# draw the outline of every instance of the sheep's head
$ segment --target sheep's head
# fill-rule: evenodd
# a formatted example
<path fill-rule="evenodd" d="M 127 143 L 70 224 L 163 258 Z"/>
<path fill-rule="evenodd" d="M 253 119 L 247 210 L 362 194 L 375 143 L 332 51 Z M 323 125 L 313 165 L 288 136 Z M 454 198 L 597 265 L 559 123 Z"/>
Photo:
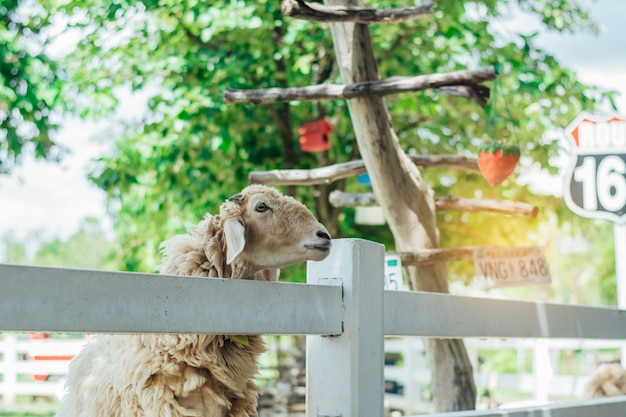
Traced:
<path fill-rule="evenodd" d="M 220 215 L 222 219 L 227 250 L 226 255 L 226 264 L 244 263 L 254 272 L 269 269 L 276 269 L 306 260 L 322 260 L 328 256 L 331 246 L 331 237 L 326 229 L 303 204 L 291 197 L 283 195 L 275 189 L 260 185 L 252 185 L 247 187 L 239 194 L 233 196 L 220 207 Z"/>

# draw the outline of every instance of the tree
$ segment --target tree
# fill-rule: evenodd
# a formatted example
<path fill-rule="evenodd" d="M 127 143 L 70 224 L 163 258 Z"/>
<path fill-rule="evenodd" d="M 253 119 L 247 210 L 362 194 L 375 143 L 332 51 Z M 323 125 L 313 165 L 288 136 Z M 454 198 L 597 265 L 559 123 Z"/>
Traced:
<path fill-rule="evenodd" d="M 41 242 L 32 262 L 36 265 L 102 270 L 107 269 L 112 270 L 116 269 L 115 249 L 117 245 L 105 237 L 99 221 L 93 218 L 85 218 L 81 223 L 79 231 L 65 240 L 57 239 Z"/>
<path fill-rule="evenodd" d="M 2 241 L 4 248 L 4 262 L 31 265 L 89 269 L 116 269 L 116 244 L 105 237 L 103 230 L 98 220 L 93 218 L 84 218 L 81 223 L 80 229 L 67 239 L 48 239 L 42 238 L 42 231 L 32 232 L 22 239 L 10 234 L 2 237 Z"/>
<path fill-rule="evenodd" d="M 226 88 L 251 89 L 351 82 L 343 69 L 343 81 L 333 60 L 331 35 L 319 24 L 283 18 L 275 1 L 216 1 L 209 5 L 194 1 L 62 2 L 48 0 L 50 11 L 80 16 L 73 27 L 84 35 L 74 51 L 61 61 L 77 94 L 100 113 L 116 106 L 115 87 L 124 85 L 154 91 L 145 120 L 135 126 L 119 126 L 107 134 L 117 140 L 114 154 L 103 159 L 91 178 L 109 194 L 124 252 L 124 268 L 150 271 L 158 262 L 157 244 L 197 220 L 206 211 L 215 212 L 219 203 L 246 184 L 246 175 L 253 169 L 308 167 L 355 159 L 361 151 L 374 178 L 384 170 L 395 171 L 413 192 L 403 195 L 403 188 L 374 179 L 374 189 L 386 211 L 396 242 L 387 229 L 376 230 L 355 225 L 350 211 L 338 215 L 324 197 L 332 187 L 354 191 L 360 186 L 348 180 L 311 190 L 290 189 L 307 203 L 318 206 L 318 214 L 335 234 L 370 238 L 400 249 L 445 245 L 526 243 L 539 220 L 515 221 L 515 228 L 508 226 L 506 234 L 492 217 L 434 213 L 432 194 L 449 194 L 461 197 L 495 196 L 539 202 L 544 212 L 555 211 L 561 220 L 571 218 L 557 199 L 532 196 L 526 187 L 509 182 L 504 187 L 490 190 L 479 176 L 443 170 L 420 171 L 407 161 L 404 152 L 422 154 L 440 153 L 471 154 L 484 137 L 485 113 L 477 104 L 429 90 L 376 101 L 372 121 L 389 112 L 396 134 L 381 120 L 389 165 L 377 167 L 371 156 L 371 134 L 378 134 L 378 127 L 355 125 L 357 136 L 370 138 L 356 144 L 348 113 L 356 113 L 341 100 L 322 103 L 273 104 L 254 107 L 225 105 L 221 99 Z M 372 67 L 365 77 L 447 72 L 471 66 L 502 65 L 501 78 L 524 157 L 521 170 L 537 166 L 554 173 L 549 159 L 558 152 L 556 140 L 542 133 L 566 125 L 581 109 L 591 110 L 602 97 L 602 92 L 579 83 L 574 72 L 560 66 L 551 54 L 535 46 L 532 34 L 522 33 L 507 40 L 494 32 L 490 22 L 518 6 L 540 17 L 547 27 L 558 30 L 590 27 L 587 13 L 574 2 L 484 1 L 469 3 L 442 1 L 433 17 L 395 25 L 374 25 L 366 36 L 372 38 L 372 49 L 367 55 L 378 57 L 379 67 Z M 313 155 L 300 152 L 293 133 L 300 124 L 325 115 L 333 119 L 336 140 L 329 154 Z M 437 267 L 412 268 L 411 274 L 415 289 L 446 291 L 445 268 Z M 468 407 L 469 399 L 460 397 L 447 401 L 439 394 L 439 409 Z M 502 140 L 512 140 L 507 117 L 499 117 L 496 127 Z M 401 239 L 403 224 L 419 224 L 416 235 Z M 449 275 L 468 275 L 462 267 L 452 266 Z M 355 102 L 365 110 L 373 103 L 366 101 Z M 372 6 L 389 6 L 388 2 L 372 1 Z M 399 195 L 402 204 L 392 207 Z"/>
<path fill-rule="evenodd" d="M 46 10 L 36 3 L 13 0 L 3 1 L 0 8 L 0 175 L 10 173 L 20 161 L 24 153 L 31 153 L 38 158 L 58 159 L 64 150 L 53 141 L 52 135 L 58 126 L 54 118 L 54 110 L 60 104 L 62 76 L 55 64 L 46 51 L 47 35 L 42 32 L 50 23 Z"/>
<path fill-rule="evenodd" d="M 53 1 L 47 6 L 53 13 L 85 14 L 78 26 L 84 37 L 62 63 L 78 96 L 91 98 L 87 108 L 98 114 L 116 105 L 115 86 L 125 85 L 154 91 L 145 120 L 135 126 L 121 126 L 106 135 L 118 139 L 115 154 L 104 159 L 92 177 L 97 184 L 107 191 L 119 211 L 120 237 L 126 248 L 126 268 L 148 270 L 156 265 L 158 242 L 196 221 L 206 211 L 216 211 L 218 203 L 246 184 L 245 177 L 253 169 L 308 167 L 353 159 L 359 156 L 343 100 L 318 104 L 279 104 L 256 107 L 225 106 L 221 97 L 225 88 L 254 88 L 306 85 L 312 83 L 339 82 L 329 34 L 317 24 L 285 19 L 273 2 L 217 2 L 208 8 L 193 2 L 147 2 L 129 1 L 119 4 L 70 2 L 60 5 Z M 589 108 L 600 93 L 577 82 L 574 72 L 560 68 L 552 56 L 534 46 L 530 36 L 496 46 L 496 36 L 488 31 L 490 18 L 497 13 L 490 2 L 484 4 L 486 15 L 470 19 L 464 8 L 453 2 L 443 3 L 441 18 L 374 27 L 372 34 L 382 76 L 415 74 L 464 68 L 467 54 L 482 51 L 478 64 L 504 61 L 504 90 L 522 92 L 508 98 L 525 154 L 548 170 L 555 171 L 546 161 L 558 151 L 554 142 L 537 142 L 537 129 L 544 121 L 558 126 L 582 108 Z M 436 152 L 469 153 L 484 134 L 484 113 L 475 104 L 426 92 L 397 96 L 389 100 L 394 125 L 405 150 L 422 154 Z M 334 235 L 371 236 L 372 228 L 353 227 L 350 212 L 343 222 L 323 196 L 333 189 L 358 189 L 357 185 L 349 181 L 316 187 L 311 195 L 306 189 L 297 189 L 300 198 L 317 207 L 318 214 Z M 294 133 L 298 125 L 326 114 L 335 122 L 335 142 L 329 154 L 314 155 L 300 152 Z M 502 195 L 502 191 L 488 189 L 477 177 L 439 170 L 423 173 L 427 182 L 436 185 L 436 193 Z M 575 8 L 566 15 L 565 24 L 587 25 L 586 16 Z M 504 192 L 526 198 L 530 194 L 521 186 Z M 477 226 L 487 234 L 495 228 L 479 220 Z M 381 240 L 389 242 L 388 233 L 382 231 Z M 522 116 L 527 106 L 531 117 Z M 565 113 L 553 109 L 567 107 Z M 464 124 L 451 122 L 465 118 Z"/>
<path fill-rule="evenodd" d="M 410 252 L 439 247 L 439 233 L 436 222 L 433 190 L 423 179 L 417 167 L 411 162 L 402 148 L 393 128 L 386 103 L 382 97 L 372 96 L 348 100 L 348 105 L 360 151 L 371 179 L 374 192 L 392 231 L 398 250 Z M 470 409 L 475 407 L 476 390 L 474 385 L 472 367 L 461 340 L 425 339 L 425 345 L 430 361 L 433 393 L 436 411 L 448 411 Z M 378 67 L 368 26 L 354 23 L 331 23 L 330 26 L 344 85 L 380 79 Z M 448 288 L 445 264 L 434 264 L 423 266 L 405 266 L 412 288 L 423 291 L 438 292 L 448 292 Z M 333 4 L 344 6 L 362 6 L 361 2 L 339 1 Z"/>
<path fill-rule="evenodd" d="M 384 100 L 379 94 L 348 99 L 348 106 L 360 151 L 371 179 L 376 199 L 381 206 L 394 236 L 396 246 L 400 251 L 412 252 L 440 247 L 440 239 L 436 218 L 434 192 L 404 151 L 392 126 L 392 118 Z M 293 7 L 301 7 L 304 13 L 315 11 L 327 13 L 335 47 L 336 57 L 344 85 L 348 86 L 380 80 L 380 76 L 369 27 L 352 19 L 337 18 L 331 13 L 335 10 L 353 11 L 364 6 L 360 0 L 329 0 L 324 3 L 339 6 L 334 9 L 315 8 L 300 1 L 291 3 Z M 430 360 L 433 393 L 436 411 L 453 411 L 475 408 L 476 390 L 473 380 L 473 371 L 462 341 L 455 339 L 425 339 L 425 347 Z M 449 292 L 445 263 L 405 266 L 413 289 L 431 292 Z M 467 56 L 468 51 L 461 47 L 461 52 L 452 50 L 448 62 L 454 62 L 455 55 Z M 495 94 L 490 105 L 495 105 Z M 470 138 L 479 136 L 474 133 Z"/>
<path fill-rule="evenodd" d="M 147 87 L 155 90 L 146 119 L 138 126 L 124 126 L 105 135 L 119 138 L 114 155 L 104 159 L 92 176 L 93 180 L 110 194 L 111 200 L 121 199 L 118 222 L 129 227 L 120 227 L 119 234 L 126 248 L 124 269 L 152 270 L 158 261 L 157 244 L 173 233 L 183 231 L 186 225 L 195 223 L 206 212 L 216 212 L 220 202 L 243 187 L 248 173 L 257 167 L 313 167 L 321 157 L 330 162 L 355 154 L 354 143 L 349 140 L 338 143 L 328 155 L 305 154 L 298 149 L 293 127 L 328 113 L 337 119 L 336 132 L 348 131 L 348 118 L 336 116 L 346 111 L 342 102 L 312 110 L 307 104 L 295 109 L 287 104 L 244 109 L 224 105 L 220 95 L 227 86 L 266 87 L 276 79 L 304 84 L 315 78 L 323 80 L 332 75 L 333 68 L 330 41 L 321 30 L 311 30 L 306 38 L 301 36 L 300 27 L 287 25 L 279 10 L 269 2 L 242 7 L 243 3 L 218 2 L 208 8 L 194 3 L 172 3 L 130 2 L 121 5 L 102 2 L 80 3 L 81 11 L 92 24 L 75 52 L 67 57 L 65 67 L 77 68 L 71 74 L 79 95 L 92 96 L 97 91 L 97 102 L 115 104 L 114 87 L 129 83 L 136 89 Z M 323 221 L 335 236 L 339 233 L 338 210 L 330 206 L 327 199 L 301 195 L 311 206 L 315 200 Z M 56 12 L 74 13 L 77 2 L 57 7 Z M 325 195 L 339 185 L 319 187 L 317 191 Z M 110 33 L 130 31 L 119 38 Z M 95 41 L 104 38 L 111 39 L 106 44 Z"/>
<path fill-rule="evenodd" d="M 15 235 L 11 234 L 6 235 L 2 236 L 2 247 L 3 251 L 2 262 L 12 263 L 17 264 L 26 264 L 29 262 L 28 257 L 28 249 L 25 243 L 19 241 Z"/>

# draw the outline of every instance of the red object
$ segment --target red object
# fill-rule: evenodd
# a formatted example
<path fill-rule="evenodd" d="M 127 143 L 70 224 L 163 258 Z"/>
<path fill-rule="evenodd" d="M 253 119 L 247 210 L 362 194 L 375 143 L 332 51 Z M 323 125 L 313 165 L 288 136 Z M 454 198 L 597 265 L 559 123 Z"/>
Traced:
<path fill-rule="evenodd" d="M 331 146 L 329 134 L 333 129 L 331 125 L 325 120 L 319 120 L 302 125 L 298 130 L 300 146 L 303 151 L 308 152 L 318 152 L 328 150 Z"/>
<path fill-rule="evenodd" d="M 75 355 L 45 355 L 47 356 L 41 355 L 34 355 L 32 360 L 37 361 L 69 361 L 73 359 Z M 33 374 L 32 376 L 34 381 L 42 382 L 47 381 L 50 375 L 44 374 Z"/>
<path fill-rule="evenodd" d="M 498 186 L 512 174 L 520 157 L 520 150 L 518 146 L 504 146 L 496 144 L 491 144 L 481 147 L 477 163 L 480 170 L 483 176 L 493 188 Z"/>
<path fill-rule="evenodd" d="M 34 355 L 29 359 L 36 361 L 69 361 L 73 359 L 74 355 Z M 48 334 L 44 333 L 32 333 L 28 336 L 30 340 L 43 340 L 48 338 Z M 50 375 L 44 374 L 35 374 L 32 376 L 35 381 L 42 382 L 47 381 Z"/>

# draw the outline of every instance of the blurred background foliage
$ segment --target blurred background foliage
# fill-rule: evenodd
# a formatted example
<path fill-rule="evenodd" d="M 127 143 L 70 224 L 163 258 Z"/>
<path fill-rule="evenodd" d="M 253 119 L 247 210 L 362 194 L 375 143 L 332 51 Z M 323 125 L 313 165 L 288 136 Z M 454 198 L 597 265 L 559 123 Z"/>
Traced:
<path fill-rule="evenodd" d="M 62 81 L 56 63 L 45 51 L 46 36 L 41 33 L 50 24 L 49 15 L 37 3 L 26 6 L 20 0 L 3 0 L 0 4 L 0 175 L 10 173 L 15 165 L 19 162 L 24 148 L 38 157 L 54 159 L 58 157 L 62 149 L 54 144 L 51 134 L 58 126 L 58 121 L 53 116 L 53 109 L 60 104 L 59 95 Z"/>
<path fill-rule="evenodd" d="M 72 114 L 87 119 L 111 119 L 110 127 L 98 140 L 110 142 L 112 151 L 95 162 L 89 178 L 107 193 L 117 235 L 112 256 L 106 243 L 102 266 L 137 271 L 153 271 L 159 259 L 159 242 L 197 222 L 206 211 L 216 213 L 221 202 L 245 186 L 250 170 L 309 168 L 360 158 L 344 100 L 264 105 L 226 105 L 222 99 L 224 90 L 303 86 L 322 83 L 340 83 L 328 25 L 284 18 L 278 1 L 215 0 L 211 2 L 167 0 L 18 0 L 1 2 L 0 16 L 0 172 L 9 172 L 24 151 L 46 158 L 58 157 L 61 151 L 51 138 L 63 115 Z M 430 90 L 387 97 L 392 122 L 406 153 L 476 155 L 476 147 L 487 140 L 518 143 L 523 151 L 517 174 L 498 188 L 491 188 L 479 174 L 447 169 L 424 169 L 422 174 L 438 196 L 519 200 L 541 207 L 536 219 L 515 218 L 501 215 L 438 212 L 442 247 L 473 245 L 546 245 L 555 280 L 554 297 L 562 298 L 581 282 L 598 290 L 587 298 L 581 291 L 579 301 L 611 303 L 615 301 L 612 242 L 588 248 L 574 256 L 559 253 L 560 238 L 573 235 L 592 241 L 609 232 L 609 224 L 575 218 L 557 197 L 535 193 L 525 181 L 515 181 L 532 173 L 555 174 L 559 132 L 582 110 L 592 111 L 612 102 L 614 93 L 580 83 L 574 71 L 561 66 L 553 54 L 535 45 L 535 33 L 503 33 L 495 26 L 523 10 L 542 22 L 548 31 L 596 31 L 598 27 L 579 0 L 479 0 L 471 2 L 440 0 L 431 17 L 399 24 L 370 26 L 382 77 L 425 74 L 497 65 L 502 68 L 500 78 L 511 116 L 496 106 L 496 137 L 486 135 L 486 113 L 491 111 L 492 101 L 485 110 L 471 101 Z M 335 237 L 361 237 L 382 242 L 392 251 L 394 239 L 387 227 L 355 224 L 354 209 L 333 209 L 326 198 L 334 188 L 352 192 L 368 191 L 353 178 L 322 186 L 282 188 L 310 206 Z M 300 151 L 296 131 L 301 124 L 327 116 L 334 126 L 330 151 L 313 154 Z M 150 96 L 142 120 L 121 124 L 112 115 L 127 89 Z M 449 279 L 468 283 L 475 273 L 470 262 L 450 263 Z M 370 1 L 366 5 L 384 8 L 412 6 L 412 1 Z M 284 270 L 282 279 L 303 280 L 303 264 Z M 54 242 L 47 250 L 70 243 Z"/>

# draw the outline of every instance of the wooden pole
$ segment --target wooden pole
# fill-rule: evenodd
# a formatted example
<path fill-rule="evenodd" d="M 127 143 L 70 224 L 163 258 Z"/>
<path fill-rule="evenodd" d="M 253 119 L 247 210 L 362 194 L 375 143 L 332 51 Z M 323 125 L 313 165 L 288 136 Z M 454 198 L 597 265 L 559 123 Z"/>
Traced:
<path fill-rule="evenodd" d="M 614 223 L 613 232 L 614 230 L 614 252 L 616 277 L 617 299 L 618 308 L 626 311 L 626 261 L 625 257 L 626 251 L 626 225 L 622 224 Z M 621 353 L 621 362 L 622 366 L 626 366 L 626 348 L 622 348 Z"/>
<path fill-rule="evenodd" d="M 439 233 L 436 223 L 434 196 L 433 190 L 423 179 L 418 169 L 403 151 L 390 122 L 390 116 L 382 96 L 370 95 L 348 99 L 348 107 L 359 148 L 372 183 L 372 187 L 393 233 L 397 250 L 409 252 L 439 248 Z M 473 379 L 473 370 L 462 339 L 428 339 L 424 340 L 430 363 L 435 407 L 436 412 L 455 411 L 475 408 L 476 390 Z M 380 79 L 369 30 L 366 25 L 347 23 L 330 23 L 335 53 L 344 84 L 365 83 Z M 445 264 L 437 263 L 418 266 L 409 266 L 405 268 L 414 289 L 433 292 L 448 292 Z M 326 0 L 325 4 L 333 6 L 363 7 L 359 0 Z"/>

